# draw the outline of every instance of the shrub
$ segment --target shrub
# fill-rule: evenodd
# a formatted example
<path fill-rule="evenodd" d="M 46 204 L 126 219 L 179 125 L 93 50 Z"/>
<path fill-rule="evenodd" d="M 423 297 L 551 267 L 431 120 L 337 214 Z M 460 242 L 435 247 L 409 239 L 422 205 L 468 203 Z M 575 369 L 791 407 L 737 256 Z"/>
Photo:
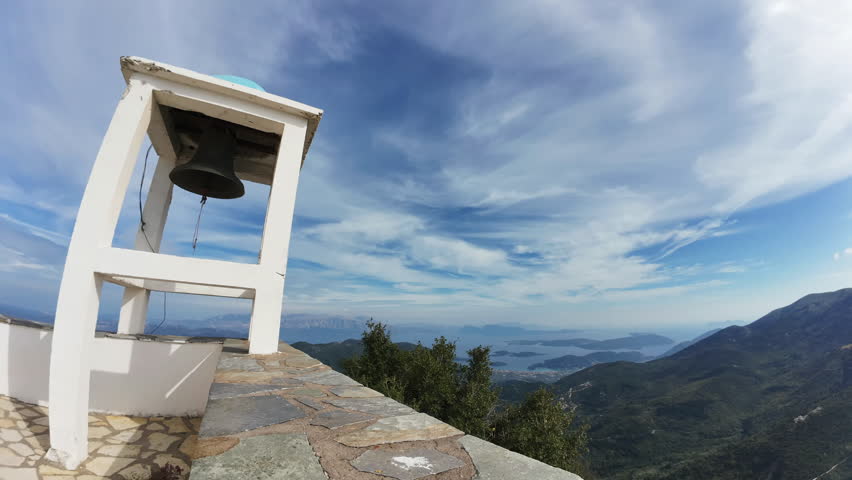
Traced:
<path fill-rule="evenodd" d="M 542 388 L 530 394 L 520 405 L 511 405 L 497 416 L 494 422 L 492 437 L 494 442 L 506 448 L 539 460 L 553 466 L 575 472 L 582 469 L 581 460 L 587 451 L 587 427 L 572 428 L 574 413 L 566 409 L 549 390 Z"/>

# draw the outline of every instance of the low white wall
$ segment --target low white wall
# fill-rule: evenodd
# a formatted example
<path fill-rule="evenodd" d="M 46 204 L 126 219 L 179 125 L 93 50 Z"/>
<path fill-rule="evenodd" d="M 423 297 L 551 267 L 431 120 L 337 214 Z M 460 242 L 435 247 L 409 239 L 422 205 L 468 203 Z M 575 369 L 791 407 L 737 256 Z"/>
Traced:
<path fill-rule="evenodd" d="M 93 347 L 90 401 L 90 410 L 131 415 L 200 415 L 204 409 L 222 345 L 213 343 L 191 343 L 181 344 L 111 338 L 94 338 Z M 52 331 L 5 323 L 0 323 L 0 394 L 8 395 L 26 402 L 47 405 L 49 369 Z"/>

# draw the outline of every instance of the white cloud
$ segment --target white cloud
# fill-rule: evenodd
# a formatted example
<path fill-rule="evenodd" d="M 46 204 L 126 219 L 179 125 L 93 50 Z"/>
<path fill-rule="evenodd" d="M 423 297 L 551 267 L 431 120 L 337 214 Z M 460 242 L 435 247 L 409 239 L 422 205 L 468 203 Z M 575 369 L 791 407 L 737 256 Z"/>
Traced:
<path fill-rule="evenodd" d="M 14 225 L 28 232 L 30 235 L 47 240 L 58 246 L 66 246 L 71 237 L 56 233 L 48 229 L 37 226 L 24 221 L 19 220 L 5 213 L 0 213 L 0 219 Z"/>
<path fill-rule="evenodd" d="M 57 269 L 54 265 L 45 264 L 26 254 L 0 244 L 0 272 L 15 273 L 24 270 L 38 271 L 48 277 L 56 277 L 59 273 Z"/>
<path fill-rule="evenodd" d="M 543 198 L 552 197 L 557 197 L 571 192 L 571 190 L 561 187 L 550 187 L 534 192 L 502 191 L 491 190 L 485 198 L 478 202 L 474 203 L 474 206 L 499 207 L 503 207 L 513 205 L 521 202 Z"/>
<path fill-rule="evenodd" d="M 833 253 L 833 260 L 838 261 L 842 258 L 847 256 L 852 255 L 852 248 L 846 248 L 841 251 Z"/>
<path fill-rule="evenodd" d="M 429 181 L 390 165 L 366 185 L 348 178 L 341 156 L 356 156 L 356 167 L 375 167 L 368 153 L 344 149 L 342 139 L 321 128 L 301 176 L 297 213 L 311 221 L 294 232 L 290 256 L 324 266 L 288 272 L 288 301 L 302 309 L 333 311 L 365 305 L 406 315 L 398 306 L 503 308 L 540 306 L 554 310 L 584 302 L 629 302 L 692 295 L 725 287 L 722 280 L 701 277 L 719 274 L 732 283 L 754 266 L 734 253 L 712 265 L 670 266 L 675 256 L 699 242 L 751 228 L 733 219 L 744 210 L 780 202 L 844 179 L 852 173 L 852 67 L 841 61 L 851 40 L 852 8 L 845 2 L 780 3 L 765 1 L 748 2 L 736 25 L 719 25 L 720 39 L 689 38 L 691 14 L 701 18 L 701 8 L 661 10 L 620 2 L 536 2 L 477 5 L 465 2 L 413 5 L 392 3 L 370 15 L 370 19 L 480 72 L 473 87 L 460 85 L 436 139 L 403 122 L 372 127 L 370 113 L 356 132 L 374 146 L 390 149 L 416 166 L 429 165 Z M 16 34 L 29 41 L 15 60 L 41 74 L 38 78 L 10 75 L 1 80 L 0 107 L 17 114 L 3 119 L 2 143 L 31 161 L 9 162 L 10 178 L 45 179 L 33 186 L 0 180 L 0 200 L 23 204 L 57 215 L 56 224 L 37 224 L 9 213 L 0 218 L 49 241 L 64 246 L 82 188 L 122 84 L 117 72 L 119 54 L 139 54 L 211 73 L 235 73 L 286 89 L 311 89 L 294 73 L 300 40 L 309 39 L 317 58 L 299 59 L 310 65 L 357 63 L 363 33 L 375 26 L 307 2 L 261 3 L 248 10 L 238 4 L 156 3 L 128 7 L 32 7 L 16 17 Z M 266 190 L 256 189 L 240 203 L 211 204 L 202 222 L 202 245 L 225 245 L 239 252 L 229 258 L 251 260 L 261 237 L 255 214 L 265 206 Z M 166 251 L 185 249 L 198 204 L 188 195 L 176 199 L 167 230 Z M 131 201 L 117 240 L 131 243 L 137 226 Z M 22 269 L 39 261 L 7 253 Z M 328 123 L 342 113 L 329 109 Z M 347 87 L 358 79 L 340 78 Z M 836 261 L 850 252 L 835 252 Z"/>
<path fill-rule="evenodd" d="M 847 2 L 817 2 L 780 4 L 773 0 L 749 2 L 747 24 L 751 37 L 746 53 L 753 87 L 742 100 L 742 107 L 753 113 L 749 132 L 742 141 L 726 145 L 717 151 L 701 156 L 695 166 L 698 178 L 709 188 L 719 188 L 727 194 L 713 207 L 720 212 L 729 212 L 742 207 L 772 203 L 814 190 L 852 175 L 852 89 L 852 66 L 836 60 L 846 55 L 846 46 L 852 43 L 852 34 L 846 26 L 852 17 L 852 5 Z"/>
<path fill-rule="evenodd" d="M 419 236 L 413 239 L 411 252 L 414 258 L 427 264 L 434 268 L 453 271 L 463 274 L 467 273 L 474 274 L 511 274 L 516 270 L 509 266 L 505 252 L 498 250 L 478 247 L 462 240 L 432 236 Z"/>

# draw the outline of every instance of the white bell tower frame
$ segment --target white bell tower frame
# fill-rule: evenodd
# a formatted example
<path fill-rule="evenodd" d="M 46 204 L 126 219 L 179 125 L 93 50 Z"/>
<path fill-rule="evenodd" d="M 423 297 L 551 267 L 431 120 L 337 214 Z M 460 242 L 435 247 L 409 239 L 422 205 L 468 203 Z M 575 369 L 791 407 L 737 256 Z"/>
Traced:
<path fill-rule="evenodd" d="M 88 456 L 87 445 L 90 361 L 103 281 L 125 286 L 118 333 L 144 333 L 149 291 L 158 291 L 253 299 L 248 347 L 251 353 L 264 354 L 277 352 L 287 260 L 299 173 L 323 111 L 319 109 L 238 84 L 138 57 L 121 57 L 121 69 L 128 85 L 118 104 L 95 161 L 80 206 L 67 255 L 58 298 L 52 344 L 49 389 L 50 458 L 72 470 Z M 258 264 L 246 264 L 175 256 L 158 253 L 174 186 L 167 176 L 175 165 L 189 160 L 169 116 L 163 113 L 174 109 L 214 117 L 278 139 L 274 154 L 237 159 L 234 170 L 241 179 L 271 185 Z M 114 232 L 137 158 L 146 132 L 159 157 L 143 213 L 146 237 L 138 231 L 134 250 L 112 247 Z"/>

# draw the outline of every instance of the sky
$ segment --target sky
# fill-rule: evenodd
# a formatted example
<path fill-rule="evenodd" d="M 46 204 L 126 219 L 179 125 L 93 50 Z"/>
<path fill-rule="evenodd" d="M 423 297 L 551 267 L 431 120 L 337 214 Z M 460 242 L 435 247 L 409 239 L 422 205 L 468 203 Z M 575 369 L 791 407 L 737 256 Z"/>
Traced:
<path fill-rule="evenodd" d="M 4 2 L 0 9 L 3 72 L 0 85 L 0 303 L 52 313 L 76 211 L 101 140 L 124 86 L 118 65 L 120 55 L 142 56 L 204 73 L 240 75 L 256 81 L 269 92 L 321 108 L 325 113 L 301 173 L 287 273 L 284 312 L 437 324 L 522 323 L 564 328 L 591 327 L 645 328 L 751 321 L 806 294 L 852 287 L 852 64 L 848 61 L 852 35 L 852 3 L 843 0 L 803 2 L 767 0 L 701 2 L 544 0 L 523 2 L 167 2 Z M 197 257 L 256 262 L 268 187 L 248 183 L 245 198 L 209 201 L 202 219 Z M 176 189 L 163 244 L 163 252 L 189 256 L 199 197 Z M 249 301 L 169 295 L 169 317 L 179 320 L 250 311 Z M 124 203 L 114 245 L 131 248 L 137 227 L 141 160 Z M 105 288 L 101 310 L 106 316 L 117 312 L 120 288 Z M 156 318 L 163 298 L 154 294 L 150 313 Z M 150 158 L 143 200 L 156 156 Z"/>

